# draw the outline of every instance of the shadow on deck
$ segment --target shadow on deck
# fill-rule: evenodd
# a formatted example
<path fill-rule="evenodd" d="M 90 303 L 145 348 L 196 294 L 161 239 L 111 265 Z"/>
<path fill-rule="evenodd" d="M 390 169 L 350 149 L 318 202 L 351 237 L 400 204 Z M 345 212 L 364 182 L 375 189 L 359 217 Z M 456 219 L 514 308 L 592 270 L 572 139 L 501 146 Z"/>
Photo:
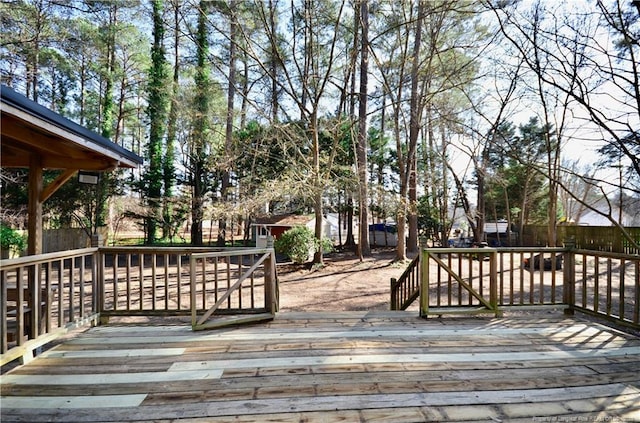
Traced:
<path fill-rule="evenodd" d="M 515 421 L 559 421 L 581 417 L 593 421 L 640 420 L 640 338 L 593 322 L 548 312 L 496 319 L 487 317 L 434 319 L 424 320 L 409 312 L 280 313 L 269 323 L 194 333 L 188 325 L 158 326 L 140 323 L 94 327 L 44 353 L 2 377 L 1 421 L 170 421 L 180 419 L 192 421 L 288 422 L 311 421 L 336 422 Z"/>

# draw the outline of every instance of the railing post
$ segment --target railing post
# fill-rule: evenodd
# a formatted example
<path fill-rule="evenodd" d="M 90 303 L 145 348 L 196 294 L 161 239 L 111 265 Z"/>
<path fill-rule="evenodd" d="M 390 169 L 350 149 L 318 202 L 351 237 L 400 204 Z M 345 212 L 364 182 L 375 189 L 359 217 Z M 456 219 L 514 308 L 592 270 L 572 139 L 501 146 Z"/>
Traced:
<path fill-rule="evenodd" d="M 101 253 L 98 248 L 93 254 L 91 259 L 92 265 L 91 269 L 92 279 L 92 292 L 94 293 L 92 296 L 92 312 L 100 314 L 102 311 L 101 301 L 102 297 L 101 293 L 103 284 L 103 273 L 101 270 L 100 261 Z M 97 323 L 100 323 L 99 318 Z"/>
<path fill-rule="evenodd" d="M 563 287 L 563 302 L 569 306 L 564 310 L 564 314 L 569 315 L 573 315 L 575 306 L 575 254 L 574 250 L 575 244 L 575 240 L 565 240 L 564 244 L 566 249 L 564 253 Z"/>
<path fill-rule="evenodd" d="M 108 316 L 103 314 L 105 307 L 105 256 L 102 250 L 99 247 L 94 256 L 94 260 L 96 261 L 95 266 L 97 274 L 97 281 L 96 288 L 97 286 L 96 306 L 95 310 L 99 313 L 99 324 L 104 325 L 108 324 Z M 115 292 L 114 294 L 114 301 L 115 299 Z"/>
<path fill-rule="evenodd" d="M 277 278 L 275 274 L 275 262 L 276 264 L 275 251 L 271 248 L 271 250 L 264 262 L 264 273 L 265 295 L 265 306 L 270 313 L 274 314 L 278 311 L 279 305 L 278 305 L 277 282 Z"/>
<path fill-rule="evenodd" d="M 499 311 L 498 304 L 498 291 L 497 287 L 498 283 L 497 270 L 497 250 L 493 249 L 489 254 L 490 260 L 490 297 L 489 301 L 491 306 L 494 311 L 496 317 L 501 317 L 502 313 Z"/>
<path fill-rule="evenodd" d="M 390 303 L 390 310 L 396 310 L 398 309 L 397 304 L 397 292 L 395 288 L 395 283 L 396 285 L 397 279 L 395 278 L 391 278 L 390 283 L 391 298 Z"/>
<path fill-rule="evenodd" d="M 428 316 L 429 306 L 429 254 L 427 250 L 421 249 L 419 254 L 423 254 L 422 255 L 420 262 L 420 316 L 425 318 Z"/>

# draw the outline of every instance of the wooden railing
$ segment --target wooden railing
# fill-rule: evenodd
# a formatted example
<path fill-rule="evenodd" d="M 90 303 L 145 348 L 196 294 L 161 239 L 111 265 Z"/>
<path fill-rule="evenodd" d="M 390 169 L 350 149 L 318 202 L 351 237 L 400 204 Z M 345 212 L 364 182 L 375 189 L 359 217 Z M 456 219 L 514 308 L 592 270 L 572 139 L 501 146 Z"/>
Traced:
<path fill-rule="evenodd" d="M 97 272 L 97 260 L 98 248 L 85 249 L 32 256 L 0 261 L 0 323 L 1 333 L 0 339 L 1 365 L 20 357 L 25 361 L 32 357 L 33 351 L 73 328 L 96 320 L 99 315 L 96 293 L 98 283 Z"/>
<path fill-rule="evenodd" d="M 146 316 L 187 315 L 191 314 L 190 293 L 190 273 L 189 262 L 192 254 L 222 250 L 221 248 L 173 247 L 102 247 L 99 252 L 99 268 L 101 284 L 98 301 L 103 322 L 112 316 L 132 316 L 139 315 Z"/>
<path fill-rule="evenodd" d="M 568 289 L 571 294 L 570 302 L 574 310 L 606 318 L 624 324 L 629 324 L 636 328 L 640 328 L 640 256 L 584 250 L 574 250 L 571 255 L 574 265 L 569 267 L 572 274 L 569 278 L 572 282 L 572 286 Z"/>
<path fill-rule="evenodd" d="M 444 248 L 424 249 L 420 257 L 420 266 L 413 262 L 401 278 L 392 282 L 392 309 L 406 309 L 409 303 L 405 299 L 420 297 L 420 314 L 424 316 L 451 313 L 470 313 L 489 312 L 499 315 L 503 311 L 513 307 L 523 310 L 537 308 L 564 308 L 570 313 L 577 311 L 599 316 L 624 325 L 640 328 L 640 256 L 587 250 L 575 250 L 567 248 L 484 248 L 480 249 Z M 416 287 L 414 271 L 420 268 L 419 283 Z"/>
<path fill-rule="evenodd" d="M 272 319 L 278 308 L 275 251 L 270 249 L 255 249 L 227 252 L 214 252 L 193 254 L 190 259 L 190 290 L 192 329 L 199 330 L 233 324 Z M 235 314 L 235 318 L 213 319 L 214 315 L 228 315 Z"/>
<path fill-rule="evenodd" d="M 203 314 L 211 307 L 210 299 L 219 299 L 226 295 L 224 304 L 220 304 L 212 314 L 253 314 L 263 311 L 274 312 L 277 307 L 277 290 L 273 249 L 259 249 L 103 247 L 40 255 L 0 261 L 0 345 L 1 351 L 0 366 L 16 359 L 29 360 L 38 348 L 76 327 L 90 323 L 105 322 L 115 316 L 144 316 L 191 315 L 194 307 L 197 313 Z M 196 255 L 200 261 L 194 268 L 190 266 Z M 237 290 L 229 288 L 239 280 Z M 197 299 L 192 307 L 193 298 Z"/>
<path fill-rule="evenodd" d="M 391 310 L 405 310 L 419 297 L 420 280 L 420 255 L 417 255 L 407 267 L 399 279 L 391 278 L 391 299 L 390 306 Z"/>
<path fill-rule="evenodd" d="M 567 250 L 562 248 L 500 248 L 496 249 L 497 259 L 497 305 L 503 308 L 513 306 L 539 306 L 537 307 L 567 305 L 568 301 L 563 289 L 564 270 Z"/>

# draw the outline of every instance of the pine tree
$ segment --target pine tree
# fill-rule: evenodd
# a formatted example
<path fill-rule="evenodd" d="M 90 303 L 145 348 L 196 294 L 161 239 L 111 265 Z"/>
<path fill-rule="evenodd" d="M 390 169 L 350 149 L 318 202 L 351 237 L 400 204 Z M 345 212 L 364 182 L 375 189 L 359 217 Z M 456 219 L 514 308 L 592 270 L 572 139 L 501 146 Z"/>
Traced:
<path fill-rule="evenodd" d="M 166 129 L 168 99 L 167 82 L 167 65 L 165 56 L 164 41 L 163 0 L 152 0 L 153 18 L 153 44 L 151 50 L 152 65 L 149 71 L 148 93 L 149 97 L 149 103 L 147 113 L 149 117 L 150 127 L 147 158 L 148 166 L 145 176 L 146 188 L 146 200 L 149 208 L 146 218 L 146 243 L 151 244 L 157 239 L 157 225 L 162 219 L 162 212 L 163 156 L 163 141 Z"/>

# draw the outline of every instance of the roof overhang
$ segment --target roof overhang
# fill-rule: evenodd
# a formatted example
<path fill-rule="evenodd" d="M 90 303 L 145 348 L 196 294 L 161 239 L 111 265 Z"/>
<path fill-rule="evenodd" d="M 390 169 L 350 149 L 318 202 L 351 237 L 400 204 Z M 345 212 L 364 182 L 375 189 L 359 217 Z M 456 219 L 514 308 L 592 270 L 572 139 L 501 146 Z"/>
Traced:
<path fill-rule="evenodd" d="M 1 139 L 0 148 L 1 166 L 26 168 L 30 166 L 32 156 L 39 156 L 43 168 L 52 169 L 77 169 L 101 171 L 112 170 L 116 168 L 134 168 L 142 164 L 142 158 L 105 138 L 22 96 L 6 86 L 2 86 L 0 90 L 1 98 Z"/>

